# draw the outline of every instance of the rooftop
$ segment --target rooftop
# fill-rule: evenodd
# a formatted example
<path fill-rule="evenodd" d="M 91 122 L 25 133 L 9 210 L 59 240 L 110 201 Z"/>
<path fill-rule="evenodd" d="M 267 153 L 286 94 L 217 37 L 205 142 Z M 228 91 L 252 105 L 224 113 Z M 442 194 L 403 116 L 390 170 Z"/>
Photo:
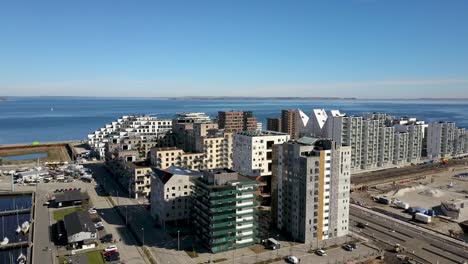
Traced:
<path fill-rule="evenodd" d="M 96 232 L 96 230 L 94 225 L 87 211 L 79 211 L 78 212 L 74 212 L 64 216 L 64 223 L 67 234 L 69 236 L 82 232 Z"/>
<path fill-rule="evenodd" d="M 135 169 L 139 168 L 143 168 L 150 167 L 150 163 L 146 161 L 138 161 L 136 162 L 127 162 L 127 164 L 128 166 L 133 168 Z"/>
<path fill-rule="evenodd" d="M 74 190 L 70 191 L 67 191 L 62 194 L 56 196 L 55 201 L 56 202 L 58 203 L 65 202 L 77 201 L 86 199 L 87 197 L 78 190 Z"/>
<path fill-rule="evenodd" d="M 245 131 L 239 132 L 236 134 L 253 137 L 266 136 L 286 136 L 289 134 L 280 132 L 263 130 L 264 131 Z"/>
<path fill-rule="evenodd" d="M 165 169 L 161 169 L 157 168 L 152 171 L 156 174 L 157 178 L 158 176 L 163 183 L 163 184 L 167 183 L 174 175 L 181 176 L 197 177 L 202 176 L 202 173 L 199 171 L 185 169 L 181 167 L 173 166 L 168 167 L 170 168 Z"/>

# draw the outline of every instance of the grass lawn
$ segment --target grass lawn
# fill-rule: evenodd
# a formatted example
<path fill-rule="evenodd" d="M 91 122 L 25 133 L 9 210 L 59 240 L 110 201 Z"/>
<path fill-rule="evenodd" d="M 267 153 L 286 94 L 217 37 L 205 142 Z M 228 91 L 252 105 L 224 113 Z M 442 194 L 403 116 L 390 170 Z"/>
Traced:
<path fill-rule="evenodd" d="M 104 264 L 105 262 L 103 258 L 101 251 L 90 251 L 92 252 L 87 252 L 86 254 L 88 258 L 88 262 L 94 264 Z"/>
<path fill-rule="evenodd" d="M 77 211 L 81 211 L 83 210 L 82 207 L 72 207 L 74 208 L 69 208 L 65 209 L 57 210 L 53 212 L 53 216 L 54 220 L 59 221 L 59 220 L 63 220 L 64 216 Z"/>

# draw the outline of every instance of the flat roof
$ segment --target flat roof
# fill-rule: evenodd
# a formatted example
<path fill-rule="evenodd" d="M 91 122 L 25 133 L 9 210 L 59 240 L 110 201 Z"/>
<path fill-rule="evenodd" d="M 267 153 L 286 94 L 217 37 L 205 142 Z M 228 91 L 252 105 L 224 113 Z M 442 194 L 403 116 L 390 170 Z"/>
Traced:
<path fill-rule="evenodd" d="M 59 203 L 62 202 L 68 202 L 82 200 L 87 198 L 86 196 L 82 194 L 79 190 L 74 190 L 70 191 L 67 191 L 62 194 L 56 196 L 55 198 L 55 202 Z"/>
<path fill-rule="evenodd" d="M 242 131 L 237 133 L 237 134 L 242 135 L 253 137 L 260 136 L 287 136 L 288 134 L 286 133 L 274 131 L 263 130 L 261 131 Z"/>

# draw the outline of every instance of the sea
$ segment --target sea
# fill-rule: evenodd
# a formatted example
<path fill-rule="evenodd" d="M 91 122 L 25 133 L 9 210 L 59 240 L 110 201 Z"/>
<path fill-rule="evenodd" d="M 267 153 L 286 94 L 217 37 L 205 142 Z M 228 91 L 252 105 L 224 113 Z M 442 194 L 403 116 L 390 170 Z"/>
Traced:
<path fill-rule="evenodd" d="M 0 145 L 21 143 L 62 141 L 86 139 L 88 134 L 124 115 L 141 114 L 154 115 L 163 118 L 172 118 L 177 112 L 204 112 L 212 117 L 216 117 L 218 111 L 227 110 L 251 110 L 258 119 L 262 121 L 265 129 L 267 117 L 279 117 L 282 109 L 294 109 L 298 108 L 309 114 L 313 108 L 323 108 L 327 110 L 336 109 L 348 114 L 357 115 L 372 112 L 382 112 L 397 116 L 415 117 L 428 122 L 439 121 L 453 121 L 460 127 L 468 127 L 468 100 L 324 100 L 209 100 L 187 99 L 123 98 L 52 97 L 8 97 L 6 101 L 0 101 Z"/>

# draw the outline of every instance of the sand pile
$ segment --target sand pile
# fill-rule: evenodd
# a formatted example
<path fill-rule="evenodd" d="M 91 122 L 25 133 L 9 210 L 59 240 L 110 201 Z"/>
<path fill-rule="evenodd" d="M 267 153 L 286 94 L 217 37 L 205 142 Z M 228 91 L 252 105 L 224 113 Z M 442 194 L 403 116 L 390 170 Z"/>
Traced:
<path fill-rule="evenodd" d="M 388 195 L 396 197 L 402 197 L 409 193 L 411 193 L 415 192 L 420 193 L 422 189 L 423 190 L 427 188 L 426 187 L 422 185 L 419 185 L 419 186 L 403 188 L 395 191 L 392 193 Z"/>
<path fill-rule="evenodd" d="M 444 196 L 444 192 L 436 189 L 427 189 L 423 191 L 418 194 L 426 196 L 433 198 L 442 198 L 440 197 Z"/>

